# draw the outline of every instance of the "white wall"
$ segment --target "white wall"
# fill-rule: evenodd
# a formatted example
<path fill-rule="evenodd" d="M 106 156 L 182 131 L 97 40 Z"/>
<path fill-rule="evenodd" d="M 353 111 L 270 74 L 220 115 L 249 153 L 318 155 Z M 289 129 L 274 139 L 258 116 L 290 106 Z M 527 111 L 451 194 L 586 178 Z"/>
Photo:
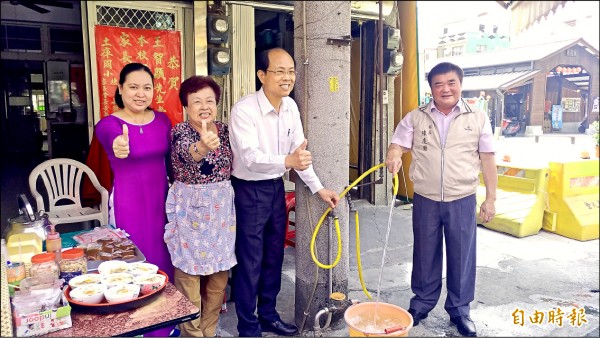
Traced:
<path fill-rule="evenodd" d="M 438 63 L 437 56 L 437 49 L 440 38 L 443 34 L 443 28 L 448 26 L 449 30 L 448 34 L 455 34 L 461 31 L 478 31 L 480 23 L 486 25 L 486 32 L 491 33 L 493 25 L 498 25 L 498 34 L 508 35 L 510 12 L 504 9 L 496 1 L 417 1 L 417 9 L 419 68 L 419 91 L 420 99 L 424 98 L 426 92 L 430 92 L 430 88 L 424 76 L 426 70 Z M 460 41 L 454 44 L 464 44 Z M 453 44 L 447 44 L 449 49 Z M 425 54 L 430 55 L 427 59 Z"/>

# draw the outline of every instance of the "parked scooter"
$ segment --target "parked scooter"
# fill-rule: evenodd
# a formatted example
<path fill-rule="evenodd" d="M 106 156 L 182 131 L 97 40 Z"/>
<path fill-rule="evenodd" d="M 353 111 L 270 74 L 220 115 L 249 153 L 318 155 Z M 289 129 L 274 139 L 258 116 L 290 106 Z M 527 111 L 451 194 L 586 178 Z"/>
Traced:
<path fill-rule="evenodd" d="M 502 133 L 502 135 L 507 136 L 514 136 L 520 131 L 521 127 L 519 122 L 517 118 L 512 116 L 509 120 L 509 118 L 504 118 L 502 121 L 501 129 Z"/>

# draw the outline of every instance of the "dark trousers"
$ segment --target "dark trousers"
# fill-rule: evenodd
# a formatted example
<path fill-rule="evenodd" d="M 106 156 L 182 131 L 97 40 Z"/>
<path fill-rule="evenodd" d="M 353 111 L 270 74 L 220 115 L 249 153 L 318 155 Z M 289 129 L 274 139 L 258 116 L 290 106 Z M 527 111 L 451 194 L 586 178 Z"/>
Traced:
<path fill-rule="evenodd" d="M 422 313 L 427 313 L 435 307 L 440 296 L 442 285 L 443 251 L 443 239 L 446 246 L 446 283 L 448 292 L 444 308 L 451 317 L 470 314 L 470 302 L 474 300 L 474 295 L 476 271 L 476 198 L 475 194 L 450 202 L 439 202 L 431 200 L 414 193 L 413 206 L 413 228 L 414 238 L 413 267 L 411 279 L 411 287 L 414 295 L 410 302 L 410 307 Z"/>
<path fill-rule="evenodd" d="M 271 322 L 280 319 L 279 315 L 276 310 L 276 300 L 281 287 L 281 279 L 284 250 L 286 211 L 285 206 L 285 195 L 284 184 L 282 178 L 259 181 L 248 181 L 239 179 L 232 176 L 231 180 L 235 195 L 236 218 L 237 222 L 236 231 L 236 251 L 237 264 L 233 270 L 233 291 L 238 319 L 238 332 L 240 336 L 261 337 L 261 331 L 258 319 Z M 259 318 L 254 314 L 256 310 Z"/>

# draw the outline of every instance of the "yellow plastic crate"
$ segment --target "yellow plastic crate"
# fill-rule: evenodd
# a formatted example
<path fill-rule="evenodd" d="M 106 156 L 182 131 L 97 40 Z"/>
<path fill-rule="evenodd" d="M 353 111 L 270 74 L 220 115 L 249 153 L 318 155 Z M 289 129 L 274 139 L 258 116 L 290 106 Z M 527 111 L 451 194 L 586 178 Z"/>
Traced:
<path fill-rule="evenodd" d="M 496 215 L 489 223 L 481 223 L 484 227 L 518 237 L 523 237 L 537 234 L 542 229 L 544 214 L 547 202 L 548 167 L 533 167 L 517 166 L 504 162 L 497 165 L 498 175 L 498 186 L 496 196 Z M 480 174 L 480 185 L 477 190 L 477 213 L 479 213 L 479 207 L 486 197 L 482 174 Z"/>
<path fill-rule="evenodd" d="M 550 162 L 550 178 L 548 190 L 549 196 L 549 207 L 544 218 L 544 230 L 550 231 L 569 238 L 585 241 L 599 238 L 599 159 L 583 160 L 567 162 Z"/>

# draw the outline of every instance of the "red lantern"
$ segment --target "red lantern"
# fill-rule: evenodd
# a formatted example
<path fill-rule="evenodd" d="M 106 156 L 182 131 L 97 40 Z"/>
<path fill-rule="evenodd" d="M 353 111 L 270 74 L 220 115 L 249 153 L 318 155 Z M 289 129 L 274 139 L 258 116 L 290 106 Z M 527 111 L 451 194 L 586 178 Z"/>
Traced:
<path fill-rule="evenodd" d="M 581 67 L 577 67 L 576 66 L 575 71 L 577 74 L 581 73 L 582 68 Z"/>
<path fill-rule="evenodd" d="M 563 70 L 564 69 L 560 66 L 557 66 L 555 69 L 557 73 L 561 73 Z"/>

